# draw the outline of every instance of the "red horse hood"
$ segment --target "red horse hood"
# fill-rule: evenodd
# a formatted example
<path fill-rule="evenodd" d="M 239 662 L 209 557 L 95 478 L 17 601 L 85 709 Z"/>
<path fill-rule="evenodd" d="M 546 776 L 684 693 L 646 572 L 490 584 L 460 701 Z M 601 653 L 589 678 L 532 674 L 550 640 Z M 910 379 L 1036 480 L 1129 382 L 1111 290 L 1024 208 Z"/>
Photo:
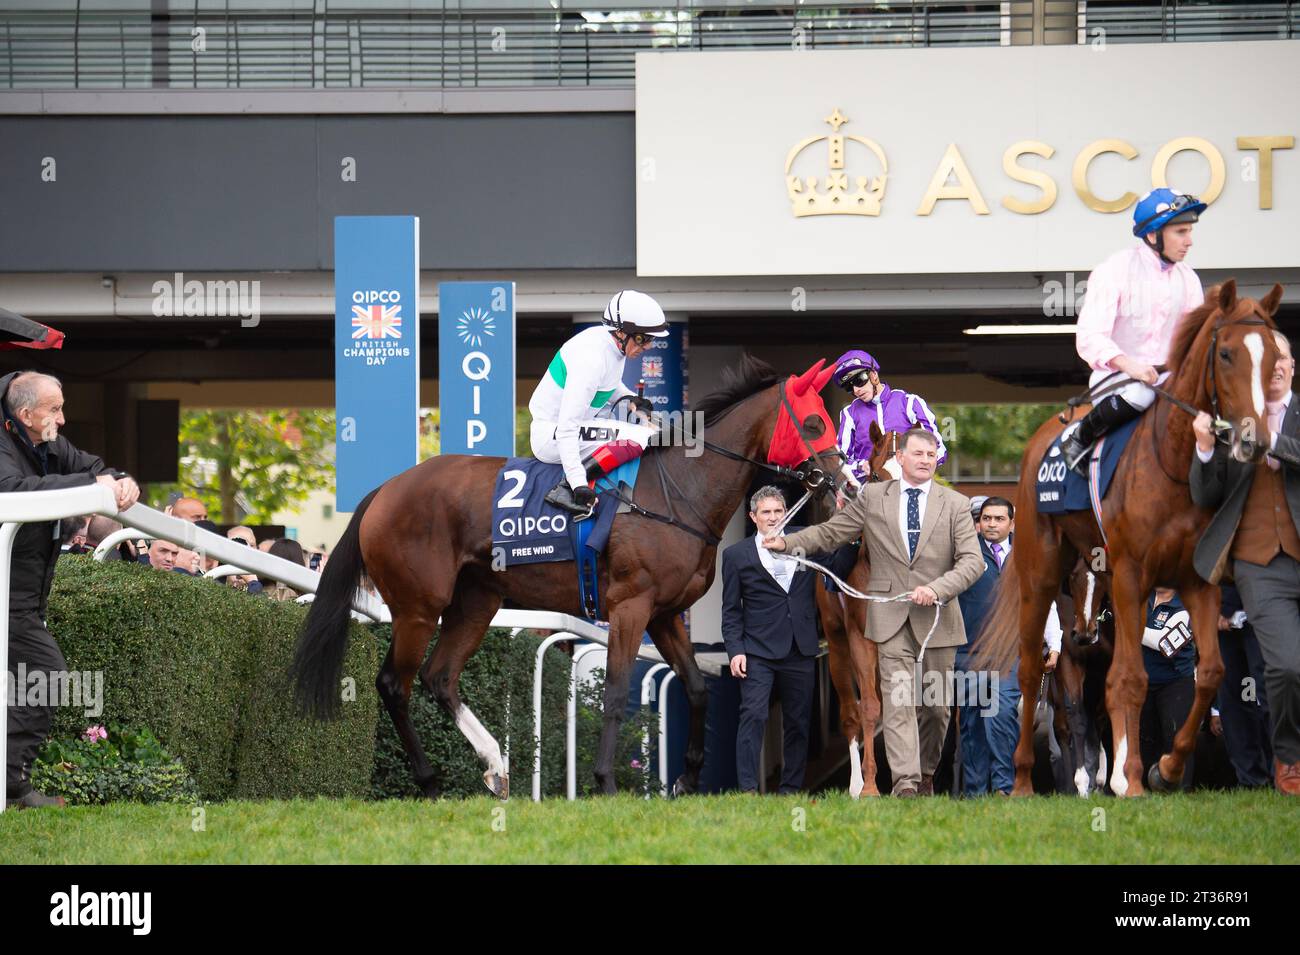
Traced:
<path fill-rule="evenodd" d="M 825 362 L 823 358 L 801 375 L 791 377 L 782 385 L 789 408 L 783 403 L 778 412 L 777 421 L 768 451 L 768 462 L 780 466 L 795 468 L 812 456 L 809 445 L 820 454 L 835 448 L 835 429 L 819 393 L 833 374 L 834 368 L 822 369 Z M 804 427 L 807 443 L 801 438 L 789 413 L 791 409 Z"/>

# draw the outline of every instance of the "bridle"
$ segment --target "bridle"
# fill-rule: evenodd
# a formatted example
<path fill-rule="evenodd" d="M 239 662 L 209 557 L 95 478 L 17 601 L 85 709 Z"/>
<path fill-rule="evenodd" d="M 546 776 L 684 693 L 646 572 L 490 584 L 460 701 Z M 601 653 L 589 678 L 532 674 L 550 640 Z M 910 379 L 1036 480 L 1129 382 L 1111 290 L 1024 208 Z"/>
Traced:
<path fill-rule="evenodd" d="M 1256 315 L 1218 324 L 1213 328 L 1207 354 L 1205 371 L 1201 374 L 1211 405 L 1212 423 L 1216 444 L 1232 445 L 1237 438 L 1237 429 L 1232 423 L 1222 418 L 1215 370 L 1217 365 L 1218 337 L 1221 330 L 1236 325 L 1268 326 L 1268 322 Z M 1161 398 L 1193 417 L 1200 413 L 1200 409 L 1176 397 L 1163 388 L 1151 385 L 1152 390 Z M 1188 481 L 1169 473 L 1159 452 L 1158 436 L 1159 428 L 1153 428 L 1151 433 L 1158 463 L 1165 477 L 1176 483 L 1186 485 Z"/>
<path fill-rule="evenodd" d="M 818 491 L 834 493 L 838 488 L 833 473 L 828 470 L 821 456 L 813 446 L 803 425 L 795 414 L 786 394 L 787 380 L 779 383 L 778 394 L 778 413 L 775 427 L 779 427 L 781 410 L 789 415 L 799 437 L 809 452 L 809 460 L 816 462 L 817 466 L 807 471 L 762 461 L 706 440 L 702 442 L 704 449 L 733 460 L 749 464 L 803 484 L 810 494 Z M 654 455 L 656 469 L 668 514 L 664 515 L 644 508 L 617 489 L 613 489 L 614 496 L 632 511 L 643 517 L 676 527 L 712 545 L 720 544 L 721 536 L 712 532 L 707 518 L 699 512 L 665 468 L 662 455 Z M 674 493 L 706 529 L 700 530 L 680 520 L 673 507 Z M 756 393 L 728 408 L 723 414 L 727 414 L 759 393 Z M 843 459 L 843 453 L 836 449 L 834 455 Z M 674 437 L 680 425 L 674 425 L 673 432 Z"/>

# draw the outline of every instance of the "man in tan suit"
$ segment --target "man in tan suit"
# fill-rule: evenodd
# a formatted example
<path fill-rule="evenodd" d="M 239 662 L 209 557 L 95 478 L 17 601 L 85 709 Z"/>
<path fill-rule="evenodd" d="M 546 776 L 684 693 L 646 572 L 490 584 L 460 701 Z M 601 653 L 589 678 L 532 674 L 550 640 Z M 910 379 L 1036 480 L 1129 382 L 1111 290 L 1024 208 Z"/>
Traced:
<path fill-rule="evenodd" d="M 932 795 L 934 778 L 950 716 L 952 676 L 956 647 L 967 643 L 957 596 L 980 578 L 985 567 L 965 495 L 933 482 L 938 443 L 929 432 L 917 428 L 906 432 L 896 456 L 903 478 L 864 486 L 855 500 L 827 522 L 787 536 L 764 540 L 764 546 L 776 551 L 827 552 L 862 536 L 872 569 L 867 593 L 885 598 L 907 593 L 909 601 L 868 603 L 867 636 L 879 644 L 883 729 L 895 796 Z M 938 622 L 924 652 L 924 677 L 917 680 L 917 657 L 933 622 L 936 601 L 942 601 Z M 935 688 L 945 688 L 936 700 Z"/>

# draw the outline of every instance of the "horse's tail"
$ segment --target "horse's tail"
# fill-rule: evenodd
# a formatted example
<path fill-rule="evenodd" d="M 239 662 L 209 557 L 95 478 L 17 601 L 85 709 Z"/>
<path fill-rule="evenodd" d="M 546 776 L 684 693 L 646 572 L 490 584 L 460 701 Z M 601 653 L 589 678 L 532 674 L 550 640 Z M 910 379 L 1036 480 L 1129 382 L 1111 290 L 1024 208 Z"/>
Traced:
<path fill-rule="evenodd" d="M 991 599 L 991 605 L 979 633 L 973 658 L 973 664 L 977 670 L 995 670 L 1006 673 L 1015 662 L 1020 652 L 1019 626 L 1020 610 L 1020 591 L 1015 547 L 1003 565 Z"/>
<path fill-rule="evenodd" d="M 347 651 L 352 599 L 359 587 L 365 567 L 359 540 L 360 524 L 377 491 L 372 491 L 359 505 L 326 565 L 318 590 L 299 635 L 290 672 L 295 684 L 295 698 L 300 709 L 306 714 L 321 718 L 333 718 L 338 712 L 343 661 Z"/>

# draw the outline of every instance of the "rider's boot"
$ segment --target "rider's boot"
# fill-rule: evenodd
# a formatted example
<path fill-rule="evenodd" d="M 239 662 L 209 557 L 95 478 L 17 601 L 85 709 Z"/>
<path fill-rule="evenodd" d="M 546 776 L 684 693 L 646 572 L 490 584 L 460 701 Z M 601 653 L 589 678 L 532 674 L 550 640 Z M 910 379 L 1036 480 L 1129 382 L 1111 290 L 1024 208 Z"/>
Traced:
<path fill-rule="evenodd" d="M 582 460 L 589 485 L 576 489 L 571 489 L 567 482 L 563 480 L 544 496 L 546 501 L 575 515 L 574 523 L 581 521 L 593 516 L 597 493 L 590 486 L 620 465 L 641 455 L 642 448 L 636 441 L 616 440 L 600 446 Z"/>
<path fill-rule="evenodd" d="M 1110 395 L 1094 406 L 1073 431 L 1061 443 L 1061 450 L 1067 466 L 1081 476 L 1086 477 L 1090 450 L 1098 438 L 1140 416 L 1142 409 L 1135 407 L 1118 395 Z"/>
<path fill-rule="evenodd" d="M 596 502 L 596 495 L 593 489 L 587 485 L 573 490 L 566 480 L 562 480 L 543 497 L 546 502 L 574 515 L 573 522 L 577 523 L 592 516 Z"/>

